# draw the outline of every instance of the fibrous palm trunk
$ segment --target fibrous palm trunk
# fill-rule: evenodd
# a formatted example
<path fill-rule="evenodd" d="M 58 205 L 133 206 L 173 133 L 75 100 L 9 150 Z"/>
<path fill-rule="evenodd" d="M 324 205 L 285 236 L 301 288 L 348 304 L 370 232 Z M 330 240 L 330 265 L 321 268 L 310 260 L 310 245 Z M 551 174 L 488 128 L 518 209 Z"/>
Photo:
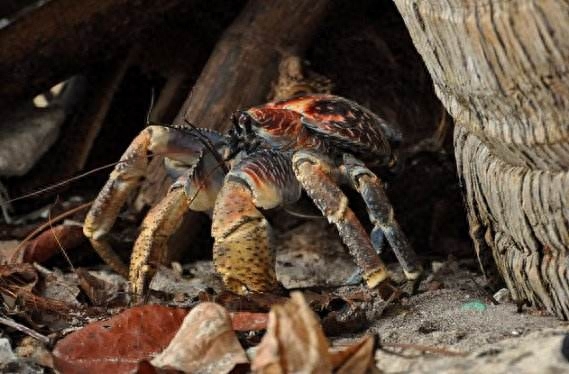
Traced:
<path fill-rule="evenodd" d="M 454 137 L 458 171 L 463 185 L 471 232 L 479 258 L 491 252 L 498 269 L 516 300 L 527 301 L 553 312 L 562 318 L 569 319 L 569 280 L 567 251 L 569 242 L 569 2 L 553 0 L 517 0 L 505 1 L 483 0 L 395 0 L 416 46 L 432 76 L 436 93 L 457 124 Z"/>

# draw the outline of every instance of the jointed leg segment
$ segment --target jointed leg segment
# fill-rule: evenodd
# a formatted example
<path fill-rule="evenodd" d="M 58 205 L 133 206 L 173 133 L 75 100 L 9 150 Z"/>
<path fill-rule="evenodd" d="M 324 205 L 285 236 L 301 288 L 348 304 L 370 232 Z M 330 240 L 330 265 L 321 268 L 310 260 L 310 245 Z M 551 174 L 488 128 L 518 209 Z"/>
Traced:
<path fill-rule="evenodd" d="M 309 152 L 300 151 L 293 156 L 293 167 L 299 181 L 317 206 L 330 222 L 335 224 L 343 240 L 359 268 L 362 269 L 364 278 L 369 287 L 374 287 L 389 278 L 387 269 L 375 251 L 365 230 L 353 212 L 348 206 L 348 199 L 338 186 L 333 177 L 334 165 L 323 157 Z"/>
<path fill-rule="evenodd" d="M 271 292 L 279 288 L 275 272 L 275 256 L 271 230 L 269 224 L 257 207 L 268 209 L 298 200 L 300 193 L 300 186 L 294 177 L 289 160 L 281 154 L 263 151 L 252 154 L 235 166 L 227 176 L 216 201 L 212 221 L 212 234 L 215 240 L 213 251 L 214 262 L 217 272 L 221 274 L 226 287 L 233 292 L 241 294 L 249 292 Z"/>
<path fill-rule="evenodd" d="M 381 248 L 382 242 L 384 237 L 386 238 L 394 252 L 405 273 L 408 280 L 415 280 L 422 274 L 422 269 L 418 261 L 415 253 L 409 243 L 405 235 L 394 216 L 394 211 L 385 192 L 380 179 L 361 162 L 351 155 L 345 155 L 344 160 L 344 167 L 347 175 L 353 186 L 361 195 L 368 209 L 368 213 L 371 221 L 374 225 L 371 235 L 372 241 L 375 241 L 374 245 L 377 249 Z"/>
<path fill-rule="evenodd" d="M 186 212 L 190 209 L 190 204 L 183 188 L 178 187 L 170 190 L 166 196 L 155 206 L 150 210 L 143 221 L 141 231 L 135 242 L 131 258 L 129 277 L 131 285 L 131 292 L 135 295 L 140 295 L 144 293 L 154 272 L 155 265 L 165 263 L 168 256 L 167 241 L 180 225 Z"/>
<path fill-rule="evenodd" d="M 104 261 L 116 271 L 126 277 L 128 273 L 128 269 L 121 259 L 112 249 L 106 238 L 130 192 L 138 186 L 145 173 L 148 164 L 147 153 L 152 135 L 149 129 L 145 129 L 136 137 L 127 149 L 114 169 L 105 185 L 94 202 L 86 217 L 83 228 L 83 232 L 89 239 L 92 245 Z"/>

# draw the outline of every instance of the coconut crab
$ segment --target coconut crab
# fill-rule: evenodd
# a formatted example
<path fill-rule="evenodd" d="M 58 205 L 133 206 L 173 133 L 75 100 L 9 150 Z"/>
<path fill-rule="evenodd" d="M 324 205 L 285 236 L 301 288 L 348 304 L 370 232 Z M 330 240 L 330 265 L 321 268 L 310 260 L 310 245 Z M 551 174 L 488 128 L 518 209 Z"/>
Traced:
<path fill-rule="evenodd" d="M 390 278 L 385 266 L 378 255 L 386 238 L 401 264 L 408 279 L 414 282 L 421 272 L 416 256 L 394 216 L 393 209 L 384 191 L 381 181 L 367 166 L 386 165 L 394 161 L 393 149 L 401 140 L 400 132 L 367 109 L 347 99 L 331 95 L 306 95 L 282 101 L 273 102 L 234 113 L 232 129 L 225 135 L 205 129 L 151 125 L 145 128 L 131 143 L 90 209 L 84 224 L 84 232 L 102 258 L 119 273 L 128 274 L 133 294 L 139 295 L 143 293 L 153 272 L 152 264 L 164 260 L 167 239 L 176 230 L 187 210 L 207 212 L 212 217 L 213 259 L 216 271 L 220 274 L 227 289 L 236 293 L 269 292 L 279 288 L 275 273 L 275 254 L 271 244 L 270 227 L 261 210 L 291 205 L 299 200 L 304 190 L 324 216 L 336 226 L 341 237 L 363 274 L 363 278 L 369 287 L 375 287 Z M 147 215 L 135 244 L 129 270 L 113 251 L 106 237 L 130 191 L 140 184 L 146 173 L 149 154 L 166 154 L 165 167 L 175 180 L 168 193 Z M 374 227 L 369 236 L 349 206 L 348 199 L 340 188 L 344 183 L 359 192 L 365 202 L 370 219 Z"/>

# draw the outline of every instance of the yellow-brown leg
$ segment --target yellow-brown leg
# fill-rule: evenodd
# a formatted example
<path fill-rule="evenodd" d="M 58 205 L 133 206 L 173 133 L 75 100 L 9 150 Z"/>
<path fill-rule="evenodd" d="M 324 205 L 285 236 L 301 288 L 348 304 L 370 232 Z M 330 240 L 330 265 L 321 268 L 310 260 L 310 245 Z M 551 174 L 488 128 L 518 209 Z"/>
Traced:
<path fill-rule="evenodd" d="M 253 154 L 234 167 L 228 175 L 216 201 L 212 221 L 212 235 L 215 240 L 213 254 L 216 271 L 221 275 L 228 290 L 240 294 L 251 292 L 266 292 L 275 291 L 280 287 L 275 275 L 275 255 L 272 243 L 271 229 L 267 221 L 257 207 L 268 209 L 299 200 L 301 188 L 294 176 L 289 159 L 283 155 L 274 152 L 262 151 Z"/>
<path fill-rule="evenodd" d="M 363 271 L 363 276 L 368 286 L 372 288 L 389 279 L 389 275 L 385 266 L 375 251 L 370 241 L 367 233 L 353 212 L 349 207 L 347 198 L 332 177 L 334 170 L 334 166 L 323 158 L 309 152 L 301 151 L 295 154 L 293 158 L 293 167 L 298 179 L 307 193 L 330 222 L 335 224 L 342 239 L 359 268 Z"/>
<path fill-rule="evenodd" d="M 155 265 L 167 263 L 169 255 L 167 244 L 169 238 L 176 232 L 188 210 L 201 211 L 211 213 L 224 176 L 223 172 L 212 155 L 206 154 L 196 166 L 185 174 L 179 177 L 165 197 L 149 211 L 142 224 L 141 231 L 135 243 L 131 257 L 129 278 L 131 286 L 131 290 L 135 297 L 142 295 L 146 290 L 149 282 L 154 273 Z"/>
<path fill-rule="evenodd" d="M 150 210 L 143 221 L 140 234 L 135 242 L 131 258 L 129 276 L 131 291 L 135 296 L 140 296 L 146 291 L 149 281 L 154 273 L 155 265 L 165 263 L 168 257 L 167 242 L 170 236 L 176 231 L 183 219 L 184 215 L 190 208 L 189 202 L 183 188 L 176 188 L 169 191 L 167 195 L 156 205 Z"/>
<path fill-rule="evenodd" d="M 126 277 L 128 273 L 128 269 L 121 259 L 112 249 L 106 238 L 116 219 L 130 192 L 138 186 L 146 171 L 148 160 L 146 155 L 151 139 L 151 133 L 148 128 L 138 135 L 127 149 L 114 169 L 105 185 L 95 200 L 84 221 L 83 232 L 89 239 L 93 247 L 104 261 L 115 271 Z"/>

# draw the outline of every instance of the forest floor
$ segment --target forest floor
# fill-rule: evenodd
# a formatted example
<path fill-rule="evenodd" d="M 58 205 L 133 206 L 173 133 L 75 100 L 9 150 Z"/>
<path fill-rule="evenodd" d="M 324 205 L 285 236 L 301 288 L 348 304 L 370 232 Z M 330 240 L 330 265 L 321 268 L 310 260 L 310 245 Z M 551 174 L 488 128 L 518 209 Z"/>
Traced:
<path fill-rule="evenodd" d="M 569 371 L 568 356 L 563 356 L 562 347 L 566 350 L 569 343 L 569 324 L 531 308 L 519 309 L 509 298 L 504 288 L 496 298 L 486 290 L 484 277 L 480 273 L 474 260 L 455 260 L 451 259 L 443 262 L 433 261 L 425 279 L 420 285 L 418 293 L 387 307 L 363 333 L 377 334 L 386 348 L 376 350 L 377 366 L 386 373 L 484 373 L 556 373 Z M 281 280 L 290 287 L 305 285 L 317 273 L 321 282 L 340 283 L 355 269 L 349 257 L 344 254 L 340 245 L 326 229 L 314 229 L 314 224 L 307 224 L 287 233 L 278 261 L 281 265 L 290 262 L 294 264 L 291 268 L 302 269 L 304 277 L 296 272 L 294 281 L 290 279 L 290 272 L 285 273 L 281 267 Z M 325 251 L 315 248 L 315 243 L 327 242 Z M 381 303 L 372 304 L 367 308 L 384 308 Z"/>
<path fill-rule="evenodd" d="M 374 359 L 378 368 L 385 373 L 436 373 L 491 372 L 556 373 L 569 371 L 569 325 L 538 310 L 518 306 L 509 299 L 505 289 L 496 294 L 489 291 L 474 259 L 425 259 L 426 275 L 415 295 L 386 302 L 360 285 L 346 286 L 347 280 L 358 270 L 338 238 L 334 228 L 321 219 L 302 223 L 297 220 L 279 220 L 277 234 L 277 277 L 286 288 L 300 290 L 320 317 L 324 332 L 333 346 L 348 346 L 367 334 L 379 337 Z M 101 289 L 106 296 L 98 308 L 94 295 L 80 282 L 93 281 L 80 272 L 62 273 L 53 267 L 47 268 L 36 265 L 37 275 L 31 275 L 30 269 L 17 268 L 3 268 L 1 289 L 5 306 L 9 311 L 9 283 L 17 278 L 19 282 L 36 277 L 41 280 L 31 284 L 39 295 L 83 308 L 79 318 L 67 319 L 56 313 L 32 313 L 31 309 L 13 307 L 10 317 L 43 333 L 54 343 L 72 331 L 84 329 L 89 323 L 106 319 L 128 309 L 127 287 L 124 279 L 104 269 L 89 272 L 99 278 Z M 215 274 L 211 259 L 193 261 L 181 267 L 160 269 L 150 285 L 152 292 L 145 302 L 189 309 L 204 301 L 204 293 L 230 310 L 253 310 L 263 303 L 265 307 L 272 301 L 262 301 L 252 308 L 243 301 L 224 298 L 220 280 Z M 18 330 L 1 328 L 0 364 L 7 371 L 43 372 L 38 364 L 50 366 L 51 347 L 36 346 L 42 353 L 30 353 L 29 343 Z M 9 256 L 17 242 L 0 242 L 0 255 Z M 246 337 L 248 347 L 256 345 L 262 336 L 262 332 Z M 402 273 L 394 263 L 390 268 L 396 281 L 402 281 Z M 140 328 L 148 329 L 157 320 L 142 321 Z"/>

